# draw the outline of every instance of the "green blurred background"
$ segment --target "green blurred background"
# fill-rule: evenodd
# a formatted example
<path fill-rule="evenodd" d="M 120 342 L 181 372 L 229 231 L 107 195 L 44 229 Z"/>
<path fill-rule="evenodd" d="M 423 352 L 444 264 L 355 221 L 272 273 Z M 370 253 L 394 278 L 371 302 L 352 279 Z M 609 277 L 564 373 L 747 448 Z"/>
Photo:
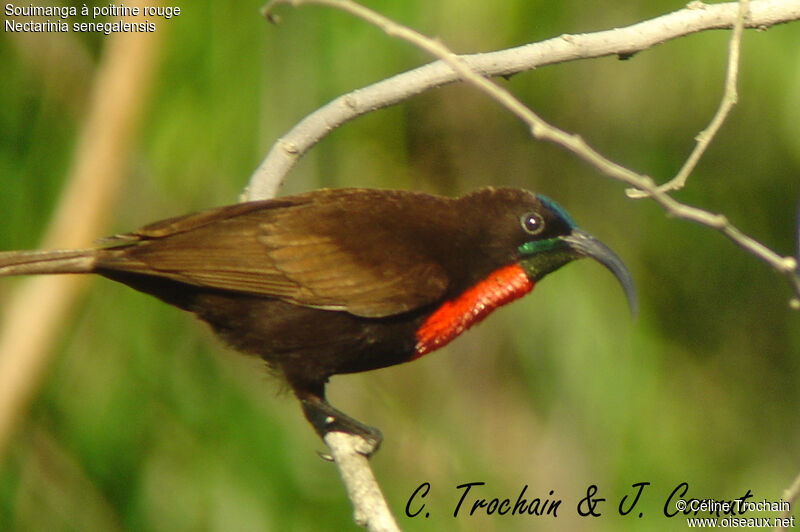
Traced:
<path fill-rule="evenodd" d="M 729 500 L 751 491 L 757 500 L 778 498 L 800 469 L 799 314 L 788 309 L 789 287 L 776 273 L 711 230 L 670 218 L 653 202 L 627 200 L 623 188 L 552 145 L 532 141 L 518 121 L 469 87 L 454 84 L 346 124 L 314 148 L 289 176 L 283 194 L 323 187 L 374 186 L 457 194 L 488 184 L 526 187 L 554 197 L 586 229 L 618 252 L 632 271 L 640 294 L 641 314 L 632 322 L 618 286 L 609 273 L 588 260 L 566 268 L 446 348 L 413 364 L 331 380 L 331 403 L 383 431 L 386 442 L 371 462 L 401 527 L 407 530 L 683 530 L 685 519 L 664 517 L 664 500 L 680 482 L 689 482 L 689 496 Z M 254 361 L 228 351 L 190 316 L 107 280 L 93 279 L 62 330 L 45 382 L 0 464 L 0 530 L 328 530 L 353 528 L 351 511 L 335 467 L 315 455 L 323 448 L 292 398 Z M 160 27 L 160 59 L 113 220 L 96 236 L 125 231 L 157 219 L 234 201 L 271 144 L 301 118 L 336 96 L 429 61 L 422 52 L 342 13 L 323 8 L 281 9 L 283 24 L 273 27 L 258 16 L 259 2 L 181 1 L 182 14 Z M 500 81 L 545 118 L 581 135 L 609 158 L 663 181 L 677 171 L 718 104 L 724 75 L 728 32 L 716 31 L 687 37 L 638 54 L 628 61 L 606 58 L 547 67 Z M 678 199 L 727 215 L 738 227 L 781 253 L 793 254 L 800 171 L 800 26 L 796 23 L 744 34 L 739 104 Z M 103 36 L 70 34 L 74 62 L 61 62 L 63 73 L 43 68 L 18 37 L 5 32 L 0 42 L 0 249 L 35 248 L 59 198 L 85 109 L 91 77 L 107 39 Z M 623 26 L 678 9 L 685 1 L 594 3 L 579 0 L 478 2 L 405 0 L 369 4 L 463 53 L 502 49 L 559 35 Z M 526 497 L 562 499 L 557 518 L 453 514 L 463 482 L 487 482 L 469 495 L 512 499 L 527 485 Z M 602 516 L 580 518 L 575 507 L 592 483 L 598 485 Z M 634 514 L 622 517 L 616 508 L 633 483 L 650 482 Z M 405 517 L 406 501 L 423 481 L 431 484 L 424 515 Z M 19 281 L 0 282 L 0 305 Z"/>

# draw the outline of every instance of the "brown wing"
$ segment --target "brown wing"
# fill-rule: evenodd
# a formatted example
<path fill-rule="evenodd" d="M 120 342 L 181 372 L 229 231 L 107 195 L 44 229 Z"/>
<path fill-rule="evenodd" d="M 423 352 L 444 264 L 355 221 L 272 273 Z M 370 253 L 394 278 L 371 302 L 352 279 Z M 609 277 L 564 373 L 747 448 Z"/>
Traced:
<path fill-rule="evenodd" d="M 343 310 L 363 317 L 381 317 L 405 312 L 433 302 L 442 297 L 448 288 L 447 275 L 432 253 L 405 229 L 407 209 L 421 198 L 447 202 L 444 198 L 400 192 L 344 189 L 323 191 L 272 201 L 246 203 L 167 220 L 146 226 L 137 232 L 114 238 L 118 244 L 98 260 L 97 268 L 152 275 L 203 287 L 243 292 L 278 298 L 295 304 L 333 310 Z"/>

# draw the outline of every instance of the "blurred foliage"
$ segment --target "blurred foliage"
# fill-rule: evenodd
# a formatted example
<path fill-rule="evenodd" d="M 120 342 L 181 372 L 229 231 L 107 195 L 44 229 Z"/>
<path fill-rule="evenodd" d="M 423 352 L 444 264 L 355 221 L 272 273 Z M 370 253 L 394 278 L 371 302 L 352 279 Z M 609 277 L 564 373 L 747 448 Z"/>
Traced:
<path fill-rule="evenodd" d="M 800 423 L 796 419 L 800 373 L 798 313 L 788 310 L 788 285 L 766 266 L 707 229 L 668 218 L 654 203 L 626 199 L 621 184 L 607 180 L 557 147 L 532 141 L 520 123 L 471 88 L 454 84 L 346 124 L 319 144 L 290 175 L 284 194 L 326 186 L 396 187 L 455 194 L 488 184 L 526 187 L 545 193 L 563 204 L 583 227 L 613 247 L 628 264 L 640 290 L 641 314 L 632 322 L 615 281 L 594 263 L 578 263 L 548 278 L 532 295 L 510 306 L 442 351 L 413 364 L 332 380 L 332 404 L 383 430 L 387 439 L 372 462 L 398 520 L 405 530 L 656 530 L 685 528 L 685 520 L 663 517 L 664 500 L 684 480 L 695 498 L 733 499 L 751 489 L 757 500 L 776 500 L 800 469 Z M 294 401 L 252 360 L 230 353 L 189 316 L 124 287 L 97 278 L 65 327 L 45 384 L 0 468 L 0 530 L 326 530 L 352 528 L 351 509 L 334 467 L 315 456 L 322 448 Z M 282 9 L 283 24 L 272 27 L 258 16 L 259 2 L 181 1 L 182 14 L 165 24 L 162 57 L 123 195 L 107 233 L 128 230 L 152 220 L 234 201 L 272 142 L 304 116 L 333 97 L 429 61 L 421 52 L 341 13 L 322 8 Z M 722 88 L 728 31 L 697 34 L 644 51 L 627 61 L 607 58 L 546 67 L 501 82 L 546 118 L 581 135 L 610 158 L 663 181 L 676 172 L 715 110 Z M 678 199 L 728 215 L 734 224 L 782 253 L 793 253 L 800 170 L 800 41 L 797 23 L 744 34 L 739 104 Z M 60 78 L 45 76 L 14 34 L 0 38 L 0 208 L 3 214 L 0 249 L 35 248 L 63 185 L 85 103 L 69 90 L 77 83 L 88 84 L 106 38 L 71 34 L 75 63 L 91 69 Z M 480 2 L 403 0 L 375 4 L 383 12 L 466 53 L 499 49 L 569 33 L 623 26 L 683 7 L 684 2 L 590 3 L 576 0 Z M 468 496 L 515 498 L 526 484 L 526 497 L 564 499 L 556 518 L 452 515 L 464 482 L 486 481 Z M 600 518 L 578 518 L 575 506 L 592 483 L 606 499 Z M 405 504 L 416 487 L 427 480 L 433 487 L 425 502 L 429 517 L 405 518 Z M 644 515 L 618 516 L 619 500 L 641 481 L 650 482 L 636 510 Z M 0 282 L 0 300 L 10 293 L 14 280 Z"/>

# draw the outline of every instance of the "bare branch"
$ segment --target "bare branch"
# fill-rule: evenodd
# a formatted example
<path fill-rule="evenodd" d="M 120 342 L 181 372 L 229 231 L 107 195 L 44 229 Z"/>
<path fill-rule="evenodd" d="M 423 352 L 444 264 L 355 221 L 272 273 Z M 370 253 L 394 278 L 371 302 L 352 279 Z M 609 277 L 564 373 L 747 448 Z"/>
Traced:
<path fill-rule="evenodd" d="M 692 1 L 688 8 L 626 27 L 585 34 L 565 35 L 540 42 L 500 51 L 460 56 L 463 61 L 474 71 L 486 76 L 506 76 L 552 64 L 611 55 L 627 56 L 665 42 L 701 31 L 732 28 L 739 17 L 737 2 L 710 5 Z M 274 144 L 267 156 L 255 171 L 245 192 L 245 197 L 252 200 L 274 197 L 285 176 L 302 156 L 332 130 L 353 119 L 369 112 L 396 104 L 424 91 L 460 80 L 460 76 L 444 61 L 436 61 L 338 97 L 305 118 Z M 749 17 L 745 20 L 744 27 L 762 29 L 777 24 L 800 19 L 800 2 L 796 0 L 758 0 L 750 3 Z M 268 3 L 264 9 L 265 14 L 271 14 L 275 4 L 289 3 L 296 6 L 303 2 L 293 0 Z M 337 1 L 322 2 L 333 7 L 339 5 Z"/>
<path fill-rule="evenodd" d="M 354 506 L 354 519 L 357 524 L 366 528 L 371 532 L 399 532 L 399 528 L 385 500 L 368 462 L 368 455 L 374 450 L 365 439 L 358 436 L 341 432 L 331 432 L 326 435 L 325 442 L 329 448 L 334 461 L 338 467 L 349 497 Z"/>

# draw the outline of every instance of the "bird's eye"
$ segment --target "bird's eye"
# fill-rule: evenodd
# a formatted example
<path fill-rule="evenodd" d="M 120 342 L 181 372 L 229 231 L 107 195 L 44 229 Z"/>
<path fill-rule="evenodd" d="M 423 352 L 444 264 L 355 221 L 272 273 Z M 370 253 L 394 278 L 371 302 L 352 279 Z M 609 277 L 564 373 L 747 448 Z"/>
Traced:
<path fill-rule="evenodd" d="M 529 234 L 534 235 L 538 235 L 544 230 L 545 226 L 544 220 L 539 214 L 531 212 L 523 215 L 520 219 L 521 227 Z"/>

